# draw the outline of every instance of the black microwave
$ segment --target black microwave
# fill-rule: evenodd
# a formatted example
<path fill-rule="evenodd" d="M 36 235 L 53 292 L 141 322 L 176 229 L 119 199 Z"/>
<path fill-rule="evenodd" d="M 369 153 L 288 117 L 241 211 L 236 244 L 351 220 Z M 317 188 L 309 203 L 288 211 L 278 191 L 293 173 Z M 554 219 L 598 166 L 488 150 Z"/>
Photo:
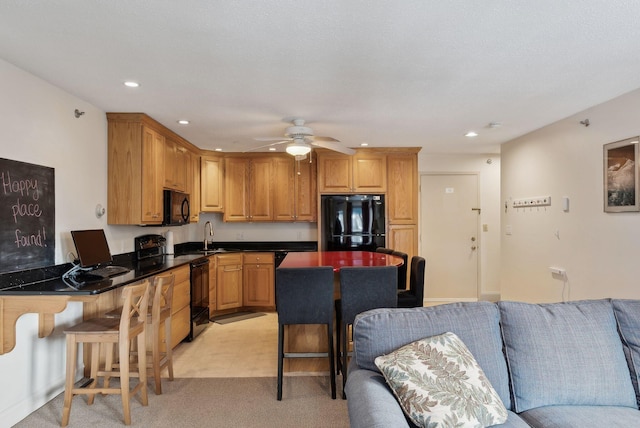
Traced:
<path fill-rule="evenodd" d="M 164 190 L 163 195 L 163 225 L 169 226 L 172 225 L 181 225 L 188 224 L 190 220 L 190 207 L 189 194 L 168 190 Z"/>

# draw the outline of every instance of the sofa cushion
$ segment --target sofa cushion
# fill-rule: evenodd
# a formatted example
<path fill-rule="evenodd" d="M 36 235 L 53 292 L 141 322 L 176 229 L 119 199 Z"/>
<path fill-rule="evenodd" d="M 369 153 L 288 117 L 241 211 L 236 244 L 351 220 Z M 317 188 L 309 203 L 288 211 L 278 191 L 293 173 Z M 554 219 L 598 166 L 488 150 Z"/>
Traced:
<path fill-rule="evenodd" d="M 569 427 L 592 428 L 616 427 L 625 428 L 637 427 L 640 426 L 640 411 L 629 407 L 605 406 L 547 406 L 533 409 L 523 412 L 519 416 L 527 422 L 531 427 L 550 428 L 565 428 Z"/>
<path fill-rule="evenodd" d="M 453 333 L 448 332 L 443 334 L 422 339 L 406 345 L 390 353 L 376 358 L 375 362 L 409 418 L 419 427 L 448 426 L 465 426 L 483 428 L 504 423 L 507 418 L 507 412 L 503 404 L 471 353 L 460 339 Z"/>
<path fill-rule="evenodd" d="M 548 304 L 532 304 L 516 302 L 499 302 L 505 350 L 511 378 L 515 411 L 519 413 L 536 407 L 556 405 L 588 405 L 636 407 L 635 395 L 617 328 L 612 306 L 609 299 Z"/>
<path fill-rule="evenodd" d="M 640 300 L 620 300 L 614 299 L 612 302 L 620 333 L 625 347 L 625 351 L 638 403 L 640 403 Z"/>
<path fill-rule="evenodd" d="M 464 302 L 428 307 L 401 309 L 374 309 L 358 315 L 354 322 L 354 359 L 358 367 L 378 371 L 374 361 L 376 357 L 387 354 L 400 347 L 420 339 L 449 332 L 455 333 L 465 344 L 471 352 L 508 410 L 511 406 L 507 369 L 502 349 L 499 322 L 499 313 L 496 305 L 489 302 Z"/>

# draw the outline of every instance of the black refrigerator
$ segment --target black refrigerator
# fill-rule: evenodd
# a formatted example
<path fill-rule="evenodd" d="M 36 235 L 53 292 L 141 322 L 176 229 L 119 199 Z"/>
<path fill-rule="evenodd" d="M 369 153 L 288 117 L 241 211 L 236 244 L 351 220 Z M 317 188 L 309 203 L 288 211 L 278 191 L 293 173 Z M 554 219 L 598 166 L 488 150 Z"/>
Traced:
<path fill-rule="evenodd" d="M 378 247 L 385 247 L 385 195 L 321 195 L 322 247 L 323 251 L 353 251 L 357 250 L 374 251 Z"/>

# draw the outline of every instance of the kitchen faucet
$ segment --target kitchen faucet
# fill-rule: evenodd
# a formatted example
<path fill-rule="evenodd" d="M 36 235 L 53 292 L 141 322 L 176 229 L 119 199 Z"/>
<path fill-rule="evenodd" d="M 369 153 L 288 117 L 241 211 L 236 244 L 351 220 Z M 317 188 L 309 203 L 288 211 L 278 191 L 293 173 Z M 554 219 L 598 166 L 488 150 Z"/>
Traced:
<path fill-rule="evenodd" d="M 207 251 L 208 249 L 207 230 L 207 226 L 209 226 L 209 236 L 214 236 L 214 234 L 211 222 L 207 220 L 204 226 L 204 251 Z"/>

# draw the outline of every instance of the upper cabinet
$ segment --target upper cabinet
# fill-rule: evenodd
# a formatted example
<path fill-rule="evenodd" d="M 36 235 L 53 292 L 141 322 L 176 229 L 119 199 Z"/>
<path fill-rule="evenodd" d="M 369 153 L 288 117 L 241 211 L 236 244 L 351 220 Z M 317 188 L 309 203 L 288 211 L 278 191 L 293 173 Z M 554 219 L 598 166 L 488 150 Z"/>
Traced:
<path fill-rule="evenodd" d="M 393 224 L 418 224 L 418 186 L 417 155 L 413 153 L 406 154 L 402 153 L 394 153 L 387 156 L 387 166 L 388 188 L 387 204 L 388 210 L 388 223 Z"/>
<path fill-rule="evenodd" d="M 353 156 L 327 151 L 318 151 L 318 189 L 320 193 L 381 193 L 386 192 L 387 187 L 386 168 L 386 154 L 373 151 L 359 149 Z"/>
<path fill-rule="evenodd" d="M 202 212 L 224 212 L 224 158 L 221 156 L 206 154 L 202 156 L 200 166 L 200 183 L 201 195 L 200 206 Z"/>
<path fill-rule="evenodd" d="M 189 182 L 192 178 L 190 160 L 193 155 L 199 155 L 199 149 L 146 115 L 141 113 L 107 113 L 108 125 L 108 204 L 107 211 L 109 224 L 139 224 L 150 225 L 162 223 L 163 201 L 163 189 L 168 188 L 187 192 Z"/>
<path fill-rule="evenodd" d="M 272 156 L 263 155 L 254 157 L 226 157 L 225 162 L 225 198 L 224 221 L 233 222 L 262 221 L 273 221 L 273 191 L 272 180 L 273 160 Z"/>
<path fill-rule="evenodd" d="M 164 170 L 165 174 L 164 181 L 164 187 L 170 189 L 186 193 L 188 185 L 189 172 L 191 167 L 190 162 L 190 156 L 188 150 L 184 147 L 180 145 L 170 138 L 166 138 L 164 150 Z"/>
<path fill-rule="evenodd" d="M 316 171 L 316 163 L 312 152 L 307 159 L 297 161 L 291 155 L 286 155 L 274 157 L 274 184 L 276 190 L 273 195 L 274 201 L 274 221 L 298 221 L 315 222 L 317 218 Z"/>
<path fill-rule="evenodd" d="M 187 192 L 190 196 L 190 223 L 196 223 L 199 221 L 199 214 L 201 211 L 201 156 L 194 153 L 187 152 L 188 173 L 187 176 Z"/>

